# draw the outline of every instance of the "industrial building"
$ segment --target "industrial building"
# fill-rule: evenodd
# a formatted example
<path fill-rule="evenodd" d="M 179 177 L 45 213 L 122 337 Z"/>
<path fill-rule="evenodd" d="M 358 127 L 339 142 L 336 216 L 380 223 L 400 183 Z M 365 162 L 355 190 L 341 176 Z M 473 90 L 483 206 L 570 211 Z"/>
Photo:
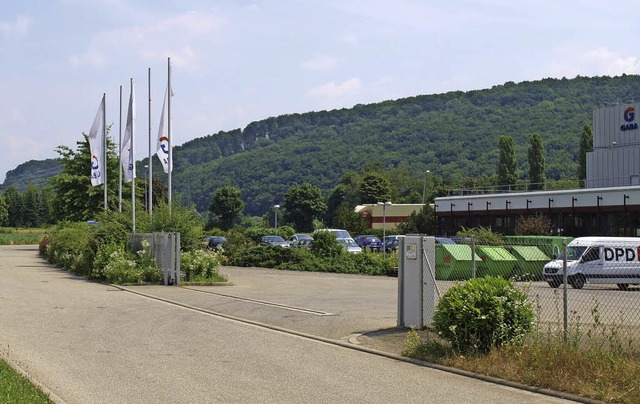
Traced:
<path fill-rule="evenodd" d="M 435 206 L 439 234 L 452 235 L 463 227 L 490 227 L 493 231 L 507 235 L 514 235 L 518 219 L 542 213 L 551 220 L 553 235 L 581 236 L 592 235 L 615 236 L 640 236 L 640 130 L 638 125 L 640 110 L 640 103 L 629 103 L 595 110 L 593 114 L 593 152 L 587 153 L 587 176 L 584 188 L 563 190 L 512 190 L 490 193 L 486 190 L 461 189 L 458 194 L 435 198 Z"/>

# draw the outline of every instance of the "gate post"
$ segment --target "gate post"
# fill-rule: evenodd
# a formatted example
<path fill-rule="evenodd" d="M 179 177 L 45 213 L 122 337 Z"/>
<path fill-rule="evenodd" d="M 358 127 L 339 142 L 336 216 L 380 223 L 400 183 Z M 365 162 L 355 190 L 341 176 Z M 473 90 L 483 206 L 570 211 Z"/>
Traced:
<path fill-rule="evenodd" d="M 422 313 L 423 325 L 426 326 L 432 323 L 435 311 L 435 307 L 437 303 L 436 292 L 439 294 L 436 283 L 435 248 L 435 238 L 431 236 L 424 236 L 421 241 L 422 243 L 422 277 L 423 281 L 422 294 L 422 300 L 423 304 L 422 309 Z"/>
<path fill-rule="evenodd" d="M 435 238 L 431 236 L 413 235 L 408 235 L 400 239 L 399 252 L 398 289 L 398 315 L 397 326 L 422 328 L 432 323 L 435 308 L 437 288 L 435 274 Z"/>
<path fill-rule="evenodd" d="M 422 267 L 422 247 L 421 236 L 417 235 L 408 235 L 400 239 L 399 251 L 398 290 L 398 326 L 423 328 L 422 313 L 422 287 L 423 283 L 422 278 L 423 274 Z"/>

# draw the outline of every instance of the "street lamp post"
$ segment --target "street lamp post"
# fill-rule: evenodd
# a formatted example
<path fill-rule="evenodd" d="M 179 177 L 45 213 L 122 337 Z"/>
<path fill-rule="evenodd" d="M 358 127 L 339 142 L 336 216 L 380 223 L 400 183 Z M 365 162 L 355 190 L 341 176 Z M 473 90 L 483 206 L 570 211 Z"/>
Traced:
<path fill-rule="evenodd" d="M 425 202 L 426 186 L 426 178 L 428 173 L 430 173 L 430 170 L 426 170 L 424 173 L 423 185 L 422 202 L 423 206 Z"/>
<path fill-rule="evenodd" d="M 275 215 L 275 221 L 274 226 L 277 233 L 278 225 L 278 210 L 280 207 L 280 205 L 275 205 L 273 206 Z"/>
<path fill-rule="evenodd" d="M 393 204 L 389 201 L 385 202 L 377 202 L 377 206 L 382 206 L 383 210 L 383 259 L 386 259 L 386 250 L 385 246 L 386 242 L 386 206 Z"/>
<path fill-rule="evenodd" d="M 148 196 L 147 191 L 149 186 L 148 182 L 149 182 L 145 177 L 144 188 L 144 202 L 145 208 L 147 211 L 149 210 L 148 205 Z M 148 169 L 148 165 L 144 165 L 144 174 L 142 175 L 146 176 L 146 170 Z"/>

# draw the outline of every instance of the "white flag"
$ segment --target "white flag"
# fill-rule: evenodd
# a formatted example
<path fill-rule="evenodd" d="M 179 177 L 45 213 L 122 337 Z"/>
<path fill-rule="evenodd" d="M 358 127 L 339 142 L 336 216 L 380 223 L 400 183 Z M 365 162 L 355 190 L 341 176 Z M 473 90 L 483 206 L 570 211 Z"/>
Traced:
<path fill-rule="evenodd" d="M 166 109 L 168 100 L 167 94 L 168 92 L 166 90 L 163 104 L 159 126 L 158 133 L 157 150 L 156 154 L 161 162 L 165 173 L 169 173 L 169 145 L 168 130 L 165 134 L 165 121 L 168 121 L 167 117 L 167 113 Z M 174 96 L 173 91 L 171 88 L 171 96 Z"/>
<path fill-rule="evenodd" d="M 132 82 L 131 91 L 127 116 L 125 133 L 121 149 L 121 164 L 123 169 L 125 182 L 131 182 L 135 176 L 134 152 L 133 147 L 134 135 L 135 111 L 133 81 Z"/>
<path fill-rule="evenodd" d="M 91 174 L 90 174 L 92 186 L 96 186 L 104 183 L 104 169 L 105 165 L 104 156 L 103 136 L 104 130 L 104 121 L 105 97 L 103 96 L 92 126 L 89 133 L 89 143 L 91 158 Z"/>

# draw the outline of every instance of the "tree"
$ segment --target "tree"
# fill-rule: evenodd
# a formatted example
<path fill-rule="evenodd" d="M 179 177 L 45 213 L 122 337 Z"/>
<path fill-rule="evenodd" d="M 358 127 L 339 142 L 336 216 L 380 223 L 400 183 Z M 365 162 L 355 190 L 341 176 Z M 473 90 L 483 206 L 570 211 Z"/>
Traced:
<path fill-rule="evenodd" d="M 104 186 L 92 186 L 89 173 L 91 164 L 88 137 L 83 134 L 84 140 L 77 142 L 77 150 L 75 151 L 66 146 L 58 146 L 55 151 L 61 156 L 62 172 L 49 180 L 54 191 L 54 197 L 51 202 L 52 210 L 55 220 L 83 221 L 93 219 L 104 210 Z M 112 210 L 117 210 L 118 204 L 118 161 L 113 142 L 108 137 L 107 144 L 108 156 L 107 167 L 107 194 L 108 208 Z M 131 187 L 123 187 L 123 200 L 131 200 Z"/>
<path fill-rule="evenodd" d="M 535 190 L 543 189 L 544 184 L 546 180 L 545 169 L 545 163 L 544 150 L 541 137 L 538 133 L 534 133 L 530 139 L 530 144 L 528 152 L 529 172 L 530 189 Z"/>
<path fill-rule="evenodd" d="M 21 196 L 18 190 L 15 186 L 11 185 L 6 190 L 4 194 L 5 201 L 7 205 L 8 214 L 8 218 L 6 224 L 10 227 L 17 227 L 22 225 L 22 201 Z"/>
<path fill-rule="evenodd" d="M 354 211 L 354 209 L 346 206 L 342 205 L 337 211 L 331 223 L 333 227 L 347 230 L 352 234 L 361 234 L 366 231 L 367 227 L 367 223 L 365 218 L 360 214 Z"/>
<path fill-rule="evenodd" d="M 498 185 L 505 186 L 511 185 L 517 183 L 517 163 L 513 143 L 513 139 L 509 136 L 499 136 L 499 156 L 498 179 Z"/>
<path fill-rule="evenodd" d="M 216 189 L 213 195 L 213 201 L 208 209 L 218 217 L 220 226 L 222 230 L 229 230 L 233 224 L 234 220 L 241 215 L 244 208 L 244 204 L 241 198 L 241 192 L 239 188 L 228 185 Z"/>
<path fill-rule="evenodd" d="M 42 225 L 43 221 L 41 216 L 42 212 L 42 200 L 39 188 L 32 183 L 29 183 L 26 188 L 22 196 L 22 224 L 26 227 L 38 227 Z"/>
<path fill-rule="evenodd" d="M 578 178 L 581 187 L 585 187 L 585 181 L 587 177 L 586 157 L 587 153 L 593 151 L 593 137 L 591 127 L 586 124 L 583 127 L 582 133 L 580 139 L 580 143 L 578 159 Z"/>
<path fill-rule="evenodd" d="M 389 180 L 384 174 L 376 172 L 371 172 L 364 175 L 363 176 L 359 186 L 359 191 L 361 199 L 360 202 L 366 204 L 376 203 L 380 201 L 387 201 L 390 199 L 391 191 L 391 185 Z"/>
<path fill-rule="evenodd" d="M 0 196 L 0 225 L 4 225 L 7 221 L 9 216 L 8 213 L 7 204 L 1 194 Z"/>
<path fill-rule="evenodd" d="M 313 231 L 313 220 L 318 218 L 326 212 L 327 208 L 319 188 L 308 183 L 291 186 L 285 195 L 283 203 L 284 211 L 284 219 L 295 227 L 298 232 Z"/>
<path fill-rule="evenodd" d="M 425 204 L 420 211 L 411 213 L 406 222 L 400 223 L 397 227 L 398 232 L 401 234 L 406 234 L 415 233 L 431 235 L 435 235 L 436 231 L 436 216 L 433 207 L 429 204 Z"/>

